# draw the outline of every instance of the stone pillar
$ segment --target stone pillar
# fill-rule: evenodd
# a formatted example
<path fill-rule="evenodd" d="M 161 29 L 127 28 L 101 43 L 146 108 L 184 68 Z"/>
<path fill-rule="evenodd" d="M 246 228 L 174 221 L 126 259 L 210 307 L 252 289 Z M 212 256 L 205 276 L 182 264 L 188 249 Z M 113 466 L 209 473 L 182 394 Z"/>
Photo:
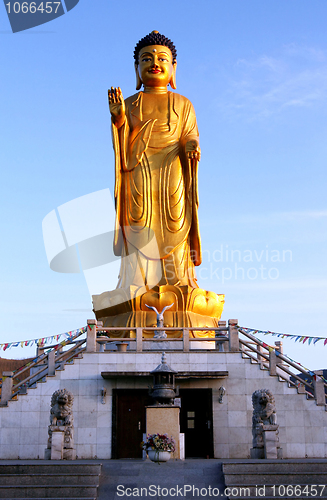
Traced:
<path fill-rule="evenodd" d="M 272 376 L 276 376 L 277 374 L 277 357 L 275 352 L 274 350 L 269 352 L 269 374 Z"/>
<path fill-rule="evenodd" d="M 183 352 L 189 352 L 189 330 L 187 329 L 183 329 Z"/>
<path fill-rule="evenodd" d="M 275 341 L 276 351 L 281 354 L 283 355 L 283 342 L 281 341 Z M 281 360 L 279 356 L 278 357 L 277 355 L 278 359 L 277 361 L 279 366 L 284 365 L 286 364 Z"/>
<path fill-rule="evenodd" d="M 51 460 L 61 460 L 63 457 L 64 436 L 64 431 L 60 431 L 56 429 L 55 430 L 52 434 L 51 454 L 50 456 Z"/>
<path fill-rule="evenodd" d="M 49 442 L 48 447 L 45 451 L 45 460 L 76 460 L 76 451 L 74 447 L 73 440 L 73 426 L 58 425 L 50 425 L 48 428 L 49 438 Z"/>
<path fill-rule="evenodd" d="M 299 382 L 298 380 L 297 383 L 297 392 L 300 394 L 305 394 L 306 392 L 306 388 L 304 384 Z"/>
<path fill-rule="evenodd" d="M 321 370 L 314 371 L 316 375 L 313 380 L 314 388 L 314 395 L 316 400 L 316 404 L 320 406 L 324 406 L 326 403 L 325 389 L 324 382 L 321 376 L 323 376 L 323 372 L 322 370 Z"/>
<path fill-rule="evenodd" d="M 224 341 L 222 340 L 217 340 L 216 343 L 216 349 L 220 352 L 224 352 Z M 226 327 L 226 321 L 218 321 L 218 326 L 221 327 Z"/>
<path fill-rule="evenodd" d="M 87 337 L 86 348 L 86 352 L 96 352 L 97 348 L 96 337 L 96 331 L 97 321 L 94 319 L 90 320 L 87 320 Z"/>
<path fill-rule="evenodd" d="M 146 407 L 146 434 L 166 434 L 170 437 L 174 438 L 176 445 L 176 451 L 172 454 L 172 458 L 177 459 L 181 459 L 180 442 L 180 409 L 178 406 L 166 405 L 162 405 L 158 406 L 150 406 Z"/>
<path fill-rule="evenodd" d="M 229 320 L 228 321 L 229 343 L 229 351 L 232 352 L 239 352 L 240 348 L 239 347 L 239 339 L 238 328 L 236 327 L 238 323 L 238 319 L 231 319 Z"/>
<path fill-rule="evenodd" d="M 264 425 L 258 426 L 258 431 L 260 433 L 262 440 L 262 445 L 254 447 L 250 449 L 250 459 L 283 459 L 283 450 L 278 446 L 279 442 L 279 436 L 278 438 L 279 429 L 278 431 L 279 426 L 276 424 L 274 425 Z"/>
<path fill-rule="evenodd" d="M 276 349 L 277 350 L 281 353 L 279 354 L 283 354 L 283 342 L 281 341 L 275 341 Z"/>
<path fill-rule="evenodd" d="M 278 425 L 264 425 L 263 428 L 264 451 L 264 458 L 267 459 L 275 459 L 280 458 L 282 457 L 278 457 L 277 447 L 278 441 L 278 434 L 277 436 L 278 429 Z"/>
<path fill-rule="evenodd" d="M 3 378 L 2 382 L 1 397 L 1 403 L 3 404 L 7 404 L 10 399 L 11 401 L 12 395 L 13 381 L 13 377 L 14 373 L 10 371 L 4 371 L 2 374 L 2 378 Z"/>
<path fill-rule="evenodd" d="M 259 344 L 258 346 L 257 344 L 257 349 L 259 352 L 257 354 L 257 358 L 258 362 L 262 368 L 262 364 L 264 360 L 264 358 L 259 354 L 263 352 L 263 347 Z"/>
<path fill-rule="evenodd" d="M 143 348 L 143 346 L 142 341 L 143 343 L 142 334 L 142 328 L 138 327 L 137 329 L 136 327 L 136 352 L 142 352 Z"/>
<path fill-rule="evenodd" d="M 53 348 L 48 354 L 48 372 L 47 374 L 51 376 L 55 375 L 55 351 Z"/>

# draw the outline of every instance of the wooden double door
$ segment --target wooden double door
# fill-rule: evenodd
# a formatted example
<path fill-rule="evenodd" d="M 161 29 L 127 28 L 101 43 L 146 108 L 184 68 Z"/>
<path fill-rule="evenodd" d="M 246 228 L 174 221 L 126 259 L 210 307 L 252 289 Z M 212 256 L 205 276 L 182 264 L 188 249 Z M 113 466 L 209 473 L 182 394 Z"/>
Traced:
<path fill-rule="evenodd" d="M 118 389 L 113 391 L 113 415 L 112 458 L 142 458 L 142 450 L 140 444 L 146 431 L 146 417 L 145 406 L 153 404 L 147 390 L 139 389 Z M 212 400 L 212 393 L 211 389 L 180 389 L 181 404 L 180 421 L 181 433 L 185 434 L 185 454 L 186 458 L 213 458 Z"/>

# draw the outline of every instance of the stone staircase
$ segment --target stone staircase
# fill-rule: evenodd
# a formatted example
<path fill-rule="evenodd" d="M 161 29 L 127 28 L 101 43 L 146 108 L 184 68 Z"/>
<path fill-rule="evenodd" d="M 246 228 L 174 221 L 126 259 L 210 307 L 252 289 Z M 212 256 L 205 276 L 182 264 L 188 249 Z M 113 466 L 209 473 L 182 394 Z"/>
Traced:
<path fill-rule="evenodd" d="M 221 460 L 210 459 L 198 459 L 172 460 L 159 464 L 152 462 L 148 459 L 144 461 L 135 459 L 131 460 L 123 459 L 119 460 L 102 460 L 102 469 L 98 494 L 98 500 L 116 500 L 120 498 L 144 498 L 165 499 L 180 498 L 189 499 L 217 497 L 221 500 L 227 500 L 224 491 L 225 486 L 221 466 Z"/>
<path fill-rule="evenodd" d="M 94 461 L 54 461 L 49 463 L 38 460 L 20 461 L 0 461 L 0 499 L 75 500 L 113 500 L 121 496 L 150 496 L 154 498 L 182 496 L 184 498 L 207 498 L 218 497 L 222 500 L 227 499 L 249 500 L 261 498 L 271 500 L 275 498 L 306 499 L 314 497 L 327 498 L 327 459 L 285 460 L 223 460 L 207 460 L 190 459 L 183 461 L 172 460 L 159 465 L 147 460 L 105 460 L 101 463 Z"/>
<path fill-rule="evenodd" d="M 327 498 L 327 460 L 321 459 L 289 460 L 251 460 L 243 461 L 239 460 L 223 461 L 222 469 L 224 474 L 225 482 L 226 486 L 231 494 L 228 498 L 237 498 L 239 500 L 247 499 L 248 500 L 262 498 L 269 500 L 274 498 L 301 499 L 306 499 L 315 497 L 323 498 Z"/>
<path fill-rule="evenodd" d="M 68 461 L 58 461 L 45 462 L 29 460 L 30 461 L 0 461 L 0 498 L 9 500 L 12 499 L 36 499 L 41 500 L 50 499 L 54 500 L 59 499 L 71 500 L 75 499 L 84 500 L 93 500 L 97 499 L 97 492 L 101 470 L 101 464 L 96 462 Z"/>
<path fill-rule="evenodd" d="M 47 354 L 43 351 L 46 348 L 38 349 L 38 354 L 35 359 L 14 372 L 3 371 L 2 376 L 2 381 L 0 384 L 0 392 L 1 396 L 0 403 L 0 407 L 4 407 L 8 406 L 8 401 L 13 400 L 17 400 L 18 396 L 24 395 L 28 394 L 28 389 L 35 389 L 38 383 L 45 383 L 49 377 L 55 377 L 58 371 L 63 371 L 66 365 L 73 364 L 75 359 L 79 359 L 83 357 L 83 353 L 86 349 L 86 339 L 78 340 L 78 337 L 84 334 L 79 334 L 70 341 L 66 341 L 65 346 L 71 346 L 68 351 L 62 352 L 62 345 L 58 345 L 49 350 Z M 26 378 L 22 377 L 24 373 Z"/>
<path fill-rule="evenodd" d="M 315 400 L 317 405 L 323 407 L 327 412 L 327 382 L 324 376 L 323 370 L 316 370 L 315 372 L 307 371 L 298 363 L 283 355 L 282 351 L 281 342 L 274 343 L 280 345 L 274 349 L 247 332 L 240 328 L 239 331 L 242 337 L 239 337 L 239 349 L 243 358 L 252 364 L 256 364 L 262 370 L 266 371 L 272 376 L 276 377 L 282 383 L 286 383 L 288 387 L 293 387 L 297 389 L 298 394 L 305 395 L 306 399 L 311 400 Z M 243 340 L 245 336 L 248 340 Z"/>

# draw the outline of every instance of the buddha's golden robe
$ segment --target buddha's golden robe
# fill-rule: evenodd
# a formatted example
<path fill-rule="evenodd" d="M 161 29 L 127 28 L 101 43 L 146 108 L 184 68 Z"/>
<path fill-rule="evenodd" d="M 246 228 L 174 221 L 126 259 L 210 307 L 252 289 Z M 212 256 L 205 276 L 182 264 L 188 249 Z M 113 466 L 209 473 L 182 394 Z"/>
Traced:
<path fill-rule="evenodd" d="M 147 121 L 142 116 L 143 91 L 125 99 L 126 111 L 125 121 L 119 130 L 113 125 L 113 142 L 115 154 L 115 176 L 116 230 L 114 244 L 114 253 L 122 258 L 118 289 L 131 286 L 182 285 L 197 287 L 194 266 L 201 264 L 201 250 L 197 210 L 198 206 L 197 161 L 187 159 L 184 146 L 188 140 L 199 139 L 195 113 L 191 102 L 179 94 L 168 92 L 168 119 L 164 121 L 155 116 Z"/>

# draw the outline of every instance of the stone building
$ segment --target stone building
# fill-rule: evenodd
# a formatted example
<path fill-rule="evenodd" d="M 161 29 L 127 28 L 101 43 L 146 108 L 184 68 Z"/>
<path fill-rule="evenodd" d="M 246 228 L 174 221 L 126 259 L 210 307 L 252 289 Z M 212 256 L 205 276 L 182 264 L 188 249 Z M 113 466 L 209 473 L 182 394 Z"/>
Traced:
<path fill-rule="evenodd" d="M 161 345 L 163 341 L 168 364 L 177 372 L 176 379 L 180 389 L 180 426 L 185 439 L 185 457 L 249 458 L 252 445 L 252 393 L 259 389 L 268 389 L 274 394 L 279 428 L 279 441 L 284 458 L 327 457 L 327 418 L 325 402 L 324 381 L 317 375 L 310 383 L 314 392 L 314 398 L 297 379 L 290 384 L 289 366 L 278 351 L 265 351 L 259 341 L 255 343 L 239 333 L 236 320 L 230 320 L 227 328 L 222 321 L 217 340 L 190 340 L 188 331 L 174 342 L 160 339 L 156 342 L 142 339 L 142 330 L 138 329 L 134 338 L 124 339 L 129 345 L 126 353 L 116 349 L 119 343 L 112 340 L 106 343 L 97 336 L 96 321 L 91 320 L 85 341 L 77 339 L 64 356 L 61 350 L 42 356 L 34 369 L 34 376 L 26 382 L 27 388 L 15 385 L 14 377 L 6 372 L 3 380 L 0 413 L 0 459 L 43 459 L 48 437 L 50 402 L 52 394 L 59 389 L 66 389 L 74 395 L 73 405 L 76 453 L 79 459 L 142 458 L 140 443 L 146 430 L 145 406 L 152 403 L 147 391 L 153 380 L 150 373 L 160 362 L 162 354 Z M 43 367 L 43 372 L 36 374 Z"/>

